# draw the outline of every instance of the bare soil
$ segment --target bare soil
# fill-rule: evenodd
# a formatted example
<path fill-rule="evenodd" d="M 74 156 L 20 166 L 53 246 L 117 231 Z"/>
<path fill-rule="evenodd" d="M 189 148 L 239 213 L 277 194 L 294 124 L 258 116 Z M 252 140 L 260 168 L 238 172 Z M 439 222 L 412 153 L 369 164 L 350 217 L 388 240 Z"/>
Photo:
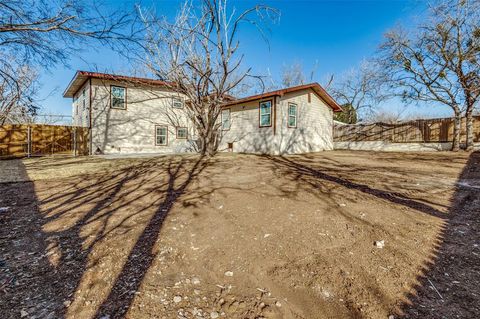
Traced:
<path fill-rule="evenodd" d="M 72 158 L 47 158 L 0 162 L 0 265 L 0 311 L 2 318 L 289 318 L 407 318 L 480 318 L 480 155 L 476 153 L 413 153 L 335 152 L 283 157 L 224 154 L 205 160 L 193 155 L 132 159 Z M 383 249 L 373 243 L 383 240 Z"/>

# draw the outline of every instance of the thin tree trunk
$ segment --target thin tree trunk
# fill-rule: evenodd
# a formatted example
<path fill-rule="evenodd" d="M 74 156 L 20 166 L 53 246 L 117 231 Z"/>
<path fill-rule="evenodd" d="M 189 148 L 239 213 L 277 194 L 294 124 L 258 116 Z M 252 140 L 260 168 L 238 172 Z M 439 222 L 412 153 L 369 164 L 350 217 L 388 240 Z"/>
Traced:
<path fill-rule="evenodd" d="M 467 110 L 465 118 L 466 120 L 466 150 L 469 151 L 473 150 L 473 134 L 474 136 L 473 127 L 473 107 L 468 107 Z"/>
<path fill-rule="evenodd" d="M 460 150 L 460 142 L 461 122 L 461 116 L 459 111 L 455 109 L 454 122 L 453 140 L 452 143 L 452 151 L 456 152 Z"/>

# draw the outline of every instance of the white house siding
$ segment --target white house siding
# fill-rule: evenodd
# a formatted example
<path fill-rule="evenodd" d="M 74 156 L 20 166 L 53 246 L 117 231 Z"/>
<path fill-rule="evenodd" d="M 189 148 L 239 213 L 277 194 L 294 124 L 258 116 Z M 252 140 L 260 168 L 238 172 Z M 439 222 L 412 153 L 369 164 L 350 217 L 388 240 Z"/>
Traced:
<path fill-rule="evenodd" d="M 72 123 L 74 126 L 89 127 L 89 105 L 90 101 L 89 97 L 90 93 L 90 86 L 87 80 L 80 89 L 76 93 L 73 98 L 72 107 Z"/>
<path fill-rule="evenodd" d="M 272 127 L 259 127 L 259 100 L 229 107 L 231 111 L 231 125 L 229 130 L 223 131 L 220 146 L 220 151 L 228 151 L 228 143 L 233 143 L 233 152 L 280 154 L 291 154 L 313 152 L 333 149 L 333 110 L 311 90 L 306 90 L 288 93 L 281 97 L 276 97 L 276 116 L 272 114 Z M 288 105 L 291 101 L 298 106 L 297 117 L 297 128 L 287 128 L 288 110 Z M 275 134 L 273 121 L 276 121 Z M 309 92 L 311 99 L 308 103 Z"/>
<path fill-rule="evenodd" d="M 116 153 L 179 153 L 193 151 L 195 143 L 193 142 L 195 138 L 193 128 L 189 122 L 185 113 L 185 109 L 176 109 L 172 107 L 172 97 L 179 95 L 162 88 L 141 87 L 123 84 L 116 81 L 108 81 L 92 78 L 92 111 L 91 145 L 93 153 L 111 154 Z M 127 103 L 126 110 L 110 108 L 110 85 L 126 87 L 127 91 L 126 95 Z M 167 126 L 168 132 L 168 141 L 167 146 L 155 145 L 155 125 Z M 186 127 L 188 131 L 188 139 L 177 139 L 176 132 L 176 127 Z"/>

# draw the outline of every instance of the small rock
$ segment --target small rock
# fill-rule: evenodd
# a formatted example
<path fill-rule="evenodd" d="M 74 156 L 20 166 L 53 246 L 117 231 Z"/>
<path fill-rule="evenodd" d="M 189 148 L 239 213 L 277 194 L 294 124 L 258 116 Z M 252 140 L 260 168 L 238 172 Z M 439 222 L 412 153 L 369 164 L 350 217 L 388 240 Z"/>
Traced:
<path fill-rule="evenodd" d="M 281 307 L 282 305 L 280 301 L 276 301 L 275 305 L 278 307 Z"/>
<path fill-rule="evenodd" d="M 222 208 L 223 210 L 223 205 L 221 205 L 217 208 L 221 210 Z"/>
<path fill-rule="evenodd" d="M 4 213 L 8 211 L 9 209 L 9 207 L 0 207 L 0 213 Z"/>
<path fill-rule="evenodd" d="M 395 319 L 394 315 L 390 315 L 389 314 L 388 319 Z"/>
<path fill-rule="evenodd" d="M 272 235 L 270 234 L 266 234 L 265 233 L 264 238 L 266 238 Z"/>
<path fill-rule="evenodd" d="M 200 279 L 196 277 L 193 277 L 191 280 L 192 284 L 197 285 L 201 284 L 200 283 Z"/>
<path fill-rule="evenodd" d="M 322 287 L 321 292 L 325 299 L 326 298 L 330 298 L 332 295 L 329 291 L 323 288 Z"/>
<path fill-rule="evenodd" d="M 374 246 L 380 249 L 384 248 L 385 242 L 384 244 L 384 240 L 379 240 L 381 241 L 376 241 L 374 242 Z"/>
<path fill-rule="evenodd" d="M 214 319 L 219 317 L 219 316 L 218 312 L 214 311 L 210 313 L 210 318 Z"/>
<path fill-rule="evenodd" d="M 28 312 L 26 312 L 26 311 L 22 309 L 20 312 L 21 318 L 23 318 L 27 316 L 28 316 Z"/>
<path fill-rule="evenodd" d="M 347 205 L 344 203 L 340 203 L 339 206 L 344 207 Z"/>
<path fill-rule="evenodd" d="M 173 299 L 174 302 L 177 303 L 181 302 L 182 301 L 182 297 L 180 296 L 175 296 Z"/>
<path fill-rule="evenodd" d="M 232 277 L 233 276 L 233 272 L 231 271 L 227 271 L 227 273 L 226 271 L 224 275 L 228 277 Z"/>
<path fill-rule="evenodd" d="M 192 311 L 192 313 L 194 316 L 197 315 L 201 317 L 202 315 L 202 309 L 200 308 L 193 307 L 195 308 Z"/>
<path fill-rule="evenodd" d="M 70 300 L 65 300 L 63 303 L 64 306 L 68 308 L 70 306 L 71 302 Z"/>

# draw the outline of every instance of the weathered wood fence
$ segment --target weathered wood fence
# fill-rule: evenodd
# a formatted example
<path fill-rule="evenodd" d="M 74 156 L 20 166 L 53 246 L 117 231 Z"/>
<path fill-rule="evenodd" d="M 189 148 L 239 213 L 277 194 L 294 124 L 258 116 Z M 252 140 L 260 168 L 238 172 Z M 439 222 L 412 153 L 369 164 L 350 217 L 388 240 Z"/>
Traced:
<path fill-rule="evenodd" d="M 433 119 L 417 120 L 393 124 L 382 123 L 362 124 L 334 124 L 334 142 L 374 141 L 381 141 L 395 143 L 432 143 L 451 142 L 453 139 L 453 132 L 454 122 L 452 118 L 445 118 L 441 119 Z M 474 142 L 480 141 L 480 116 L 474 117 Z M 461 141 L 465 141 L 465 122 L 463 121 L 461 126 L 462 128 Z"/>
<path fill-rule="evenodd" d="M 14 124 L 0 126 L 0 158 L 40 156 L 59 154 L 84 155 L 88 154 L 88 128 L 83 127 L 33 124 Z"/>

